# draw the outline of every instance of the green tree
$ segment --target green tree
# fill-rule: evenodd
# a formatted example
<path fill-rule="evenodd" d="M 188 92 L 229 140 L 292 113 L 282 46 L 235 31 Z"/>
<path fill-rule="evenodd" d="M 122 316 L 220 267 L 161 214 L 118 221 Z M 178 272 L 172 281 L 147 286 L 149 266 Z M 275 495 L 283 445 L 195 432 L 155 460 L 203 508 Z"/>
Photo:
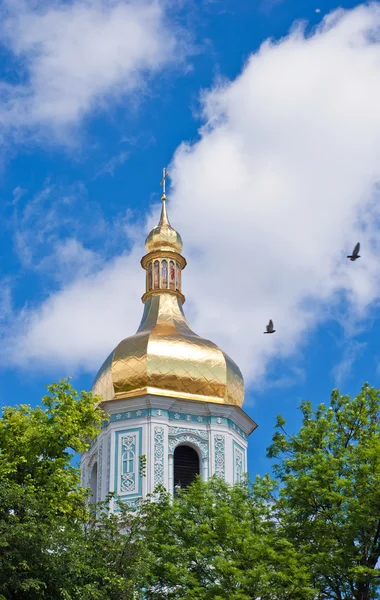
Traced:
<path fill-rule="evenodd" d="M 342 396 L 337 389 L 333 391 L 329 408 L 322 404 L 313 412 L 310 402 L 302 402 L 303 423 L 298 434 L 289 436 L 285 430 L 285 421 L 278 416 L 277 431 L 267 454 L 280 460 L 274 469 L 282 485 L 278 504 L 279 516 L 291 540 L 308 560 L 313 579 L 313 585 L 319 590 L 316 599 L 353 600 L 372 600 L 380 597 L 380 572 L 377 566 L 380 555 L 380 391 L 365 384 L 357 397 Z"/>
<path fill-rule="evenodd" d="M 57 555 L 63 552 L 70 538 L 81 535 L 82 523 L 87 519 L 86 492 L 80 487 L 79 470 L 70 464 L 74 453 L 84 451 L 88 446 L 88 440 L 97 435 L 101 424 L 102 416 L 91 393 L 84 392 L 78 394 L 66 379 L 59 383 L 48 386 L 48 394 L 42 400 L 42 405 L 32 408 L 28 405 L 5 408 L 0 419 L 0 596 L 7 599 L 26 598 L 31 600 L 57 597 L 62 577 L 57 577 Z"/>
<path fill-rule="evenodd" d="M 144 580 L 144 574 L 147 569 L 144 533 L 142 529 L 142 521 L 138 512 L 132 513 L 128 510 L 128 506 L 119 501 L 114 501 L 115 514 L 109 511 L 110 498 L 106 501 L 92 506 L 79 532 L 71 529 L 64 552 L 58 551 L 56 555 L 56 573 L 65 573 L 64 578 L 60 577 L 62 586 L 59 594 L 55 593 L 54 598 L 68 600 L 136 600 L 145 598 L 139 591 L 139 582 Z"/>
<path fill-rule="evenodd" d="M 173 499 L 162 489 L 154 502 L 145 502 L 139 515 L 144 524 L 144 540 L 147 566 L 140 581 L 140 588 L 146 589 L 143 597 L 148 600 L 171 599 L 222 600 L 226 598 L 230 600 L 307 600 L 313 598 L 314 594 L 309 585 L 309 574 L 300 554 L 295 550 L 291 542 L 283 535 L 281 527 L 275 521 L 270 499 L 273 483 L 267 478 L 258 481 L 252 487 L 246 483 L 232 487 L 217 478 L 205 483 L 199 479 Z"/>

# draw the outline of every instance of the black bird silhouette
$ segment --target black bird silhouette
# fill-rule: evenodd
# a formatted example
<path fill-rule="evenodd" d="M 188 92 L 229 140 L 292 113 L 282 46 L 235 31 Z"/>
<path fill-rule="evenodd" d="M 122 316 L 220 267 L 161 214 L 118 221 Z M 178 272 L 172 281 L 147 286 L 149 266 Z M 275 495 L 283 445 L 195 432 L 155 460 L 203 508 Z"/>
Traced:
<path fill-rule="evenodd" d="M 348 258 L 352 261 L 354 261 L 361 256 L 359 256 L 360 247 L 360 243 L 358 242 L 355 247 L 353 251 L 352 255 L 346 257 Z"/>
<path fill-rule="evenodd" d="M 271 319 L 266 327 L 266 332 L 265 330 L 264 334 L 270 334 L 275 332 L 273 322 Z"/>

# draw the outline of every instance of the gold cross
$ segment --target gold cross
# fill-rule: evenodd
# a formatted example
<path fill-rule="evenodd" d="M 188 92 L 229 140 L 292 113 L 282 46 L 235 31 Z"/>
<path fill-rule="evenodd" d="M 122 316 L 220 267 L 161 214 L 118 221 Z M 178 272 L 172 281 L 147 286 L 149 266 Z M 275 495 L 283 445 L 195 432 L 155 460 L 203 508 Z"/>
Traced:
<path fill-rule="evenodd" d="M 166 178 L 167 178 L 169 174 L 166 169 L 167 168 L 163 168 L 163 175 L 162 179 L 160 183 L 161 186 L 163 186 L 163 196 L 166 196 L 166 188 L 165 186 L 166 182 Z"/>

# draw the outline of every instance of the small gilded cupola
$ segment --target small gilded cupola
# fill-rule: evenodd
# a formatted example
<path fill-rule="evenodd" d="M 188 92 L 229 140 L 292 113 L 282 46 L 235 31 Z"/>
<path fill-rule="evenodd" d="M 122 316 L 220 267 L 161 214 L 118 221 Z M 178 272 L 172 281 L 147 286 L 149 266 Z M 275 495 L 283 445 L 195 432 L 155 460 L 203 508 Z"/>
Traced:
<path fill-rule="evenodd" d="M 186 260 L 181 254 L 183 246 L 181 236 L 170 224 L 167 212 L 166 201 L 166 179 L 168 175 L 166 169 L 163 169 L 163 177 L 161 183 L 163 187 L 161 215 L 158 225 L 151 230 L 146 239 L 145 246 L 147 253 L 142 259 L 141 263 L 146 272 L 146 291 L 142 299 L 144 303 L 149 296 L 165 291 L 173 293 L 181 298 L 182 302 L 186 301 L 181 290 L 181 283 L 182 279 L 181 274 L 186 265 Z"/>

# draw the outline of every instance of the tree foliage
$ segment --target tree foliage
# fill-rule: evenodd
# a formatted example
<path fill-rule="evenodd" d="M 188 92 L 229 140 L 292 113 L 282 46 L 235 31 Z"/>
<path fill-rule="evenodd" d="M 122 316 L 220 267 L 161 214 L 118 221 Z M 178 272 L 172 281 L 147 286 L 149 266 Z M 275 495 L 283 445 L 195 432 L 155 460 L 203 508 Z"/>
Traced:
<path fill-rule="evenodd" d="M 174 599 L 221 600 L 227 597 L 231 600 L 303 600 L 312 599 L 314 594 L 309 585 L 309 574 L 302 557 L 283 533 L 281 526 L 274 520 L 275 516 L 269 498 L 274 485 L 268 477 L 251 486 L 247 482 L 233 487 L 214 477 L 207 483 L 198 480 L 189 488 L 180 492 L 173 500 L 164 490 L 154 502 L 145 502 L 140 514 L 144 519 L 145 547 L 150 568 L 144 574 L 145 599 L 149 600 Z"/>
<path fill-rule="evenodd" d="M 333 391 L 330 407 L 320 405 L 315 411 L 309 402 L 302 403 L 303 423 L 297 435 L 287 435 L 281 416 L 268 454 L 276 460 L 276 481 L 266 477 L 232 486 L 215 477 L 206 483 L 199 479 L 173 498 L 161 487 L 134 512 L 114 497 L 96 506 L 87 503 L 87 492 L 80 487 L 79 472 L 72 464 L 73 452 L 82 452 L 99 432 L 103 416 L 93 396 L 85 392 L 77 394 L 66 380 L 51 386 L 39 407 L 22 406 L 4 409 L 0 422 L 0 600 L 224 600 L 374 600 L 379 598 L 380 512 L 380 391 L 366 385 L 354 400 Z M 140 473 L 146 477 L 146 457 L 140 457 Z M 117 508 L 116 512 L 109 511 L 110 501 Z"/>
<path fill-rule="evenodd" d="M 28 405 L 5 408 L 0 419 L 0 595 L 6 598 L 36 598 L 53 597 L 56 548 L 70 535 L 79 534 L 82 522 L 86 517 L 86 493 L 79 485 L 79 472 L 71 463 L 74 452 L 81 452 L 88 447 L 87 441 L 98 434 L 102 418 L 100 410 L 96 406 L 92 394 L 83 391 L 79 396 L 66 379 L 59 383 L 48 386 L 48 393 L 42 400 L 42 405 L 32 408 Z"/>
<path fill-rule="evenodd" d="M 317 599 L 352 600 L 372 600 L 380 597 L 380 572 L 377 566 L 380 555 L 380 391 L 365 384 L 357 397 L 342 396 L 337 390 L 332 391 L 330 407 L 321 404 L 314 412 L 310 402 L 302 402 L 303 423 L 298 434 L 291 436 L 286 433 L 284 420 L 279 416 L 273 443 L 269 450 L 269 456 L 279 459 L 274 471 L 282 485 L 278 503 L 279 517 L 289 536 L 309 562 L 314 584 L 318 591 Z"/>

